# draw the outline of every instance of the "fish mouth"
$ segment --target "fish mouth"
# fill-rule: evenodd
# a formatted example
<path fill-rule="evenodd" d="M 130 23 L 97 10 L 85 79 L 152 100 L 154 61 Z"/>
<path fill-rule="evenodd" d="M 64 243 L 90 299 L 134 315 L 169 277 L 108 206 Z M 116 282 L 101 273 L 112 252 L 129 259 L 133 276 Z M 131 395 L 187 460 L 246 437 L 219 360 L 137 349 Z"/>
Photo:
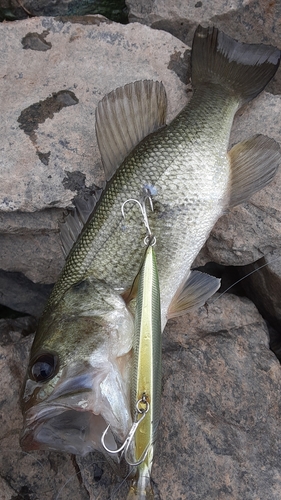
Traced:
<path fill-rule="evenodd" d="M 54 408 L 42 409 L 42 417 L 37 413 L 35 417 L 31 415 L 27 414 L 25 419 L 24 426 L 20 439 L 20 445 L 24 451 L 41 450 L 54 450 L 73 454 L 84 455 L 93 451 L 104 451 L 101 442 L 101 437 L 107 426 L 105 419 L 101 415 L 97 415 L 89 411 L 83 411 L 75 409 L 56 406 Z M 117 449 L 117 442 L 110 429 L 106 434 L 106 446 L 113 450 Z"/>
<path fill-rule="evenodd" d="M 48 397 L 43 398 L 44 390 L 44 385 L 40 387 L 30 380 L 26 383 L 25 394 L 28 394 L 23 410 L 24 418 L 24 423 L 20 438 L 20 443 L 23 451 L 40 450 L 53 450 L 82 455 L 95 451 L 105 452 L 101 439 L 103 433 L 109 425 L 105 440 L 106 447 L 113 450 L 117 449 L 119 445 L 125 438 L 131 427 L 130 401 L 127 388 L 117 370 L 112 369 L 105 372 L 100 371 L 94 376 L 90 373 L 79 373 L 78 375 L 61 379 Z"/>

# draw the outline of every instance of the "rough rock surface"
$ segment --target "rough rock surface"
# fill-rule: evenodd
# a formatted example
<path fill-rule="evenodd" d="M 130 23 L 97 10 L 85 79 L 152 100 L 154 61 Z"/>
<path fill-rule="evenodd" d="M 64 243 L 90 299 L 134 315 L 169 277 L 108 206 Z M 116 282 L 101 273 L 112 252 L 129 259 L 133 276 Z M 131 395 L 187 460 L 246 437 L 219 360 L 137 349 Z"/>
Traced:
<path fill-rule="evenodd" d="M 175 52 L 179 51 L 183 56 L 188 47 L 167 33 L 155 32 L 146 27 L 133 24 L 125 26 L 101 21 L 106 19 L 93 18 L 98 24 L 83 25 L 79 23 L 64 22 L 51 18 L 38 18 L 1 25 L 2 60 L 1 64 L 2 82 L 1 94 L 5 96 L 1 135 L 4 139 L 1 162 L 5 167 L 5 178 L 0 187 L 1 211 L 11 212 L 16 210 L 26 212 L 70 205 L 74 195 L 83 184 L 90 189 L 102 182 L 100 158 L 96 144 L 94 114 L 97 103 L 107 92 L 126 83 L 140 79 L 162 79 L 168 93 L 170 117 L 180 110 L 186 101 L 184 86 L 175 71 L 168 67 Z M 41 50 L 31 42 L 43 38 L 48 46 L 48 50 Z"/>
<path fill-rule="evenodd" d="M 7 272 L 0 270 L 1 305 L 9 308 L 20 313 L 28 314 L 38 318 L 41 314 L 51 291 L 53 285 L 43 285 L 34 283 L 26 278 L 22 273 Z"/>
<path fill-rule="evenodd" d="M 281 329 L 281 305 L 280 301 L 281 291 L 281 254 L 280 249 L 269 253 L 264 257 L 256 262 L 239 268 L 239 274 L 243 279 L 241 283 L 247 295 L 256 305 L 263 316 L 279 333 Z M 277 347 L 280 342 L 280 337 L 278 343 L 278 336 L 272 339 L 272 347 L 280 359 L 281 357 L 281 346 Z"/>
<path fill-rule="evenodd" d="M 64 258 L 62 252 L 59 231 L 59 222 L 63 222 L 63 209 L 50 208 L 49 209 L 32 212 L 25 212 L 20 211 L 8 212 L 0 212 L 0 236 L 1 240 L 0 253 L 0 265 L 2 269 L 8 272 L 20 272 L 34 282 L 45 283 L 53 283 L 57 278 L 64 264 Z M 2 295 L 6 296 L 7 292 L 5 288 L 1 288 Z M 2 161 L 0 166 L 2 173 L 4 168 Z"/>
<path fill-rule="evenodd" d="M 37 317 L 49 289 L 28 283 L 27 277 L 37 283 L 53 283 L 64 263 L 59 241 L 58 222 L 74 197 L 89 195 L 102 183 L 101 165 L 94 132 L 94 110 L 100 98 L 111 89 L 140 78 L 161 79 L 168 93 L 170 120 L 187 101 L 186 85 L 189 75 L 189 46 L 169 34 L 138 24 L 122 26 L 101 19 L 86 17 L 69 21 L 43 18 L 0 24 L 1 60 L 0 93 L 6 96 L 2 104 L 0 166 L 1 170 L 0 263 L 0 303 Z M 249 300 L 228 294 L 210 301 L 208 307 L 168 323 L 164 336 L 162 419 L 153 475 L 157 500 L 203 500 L 279 500 L 281 493 L 280 448 L 281 366 L 269 348 L 267 325 Z M 35 319 L 28 317 L 0 321 L 1 425 L 0 500 L 75 499 L 124 499 L 127 489 L 126 483 L 119 483 L 102 456 L 93 454 L 82 459 L 53 452 L 24 453 L 19 449 L 18 438 L 22 423 L 19 405 L 19 394 L 32 339 L 27 334 L 34 331 Z M 280 306 L 279 301 L 281 284 L 280 265 L 280 196 L 281 170 L 273 182 L 244 205 L 234 208 L 220 219 L 196 262 L 198 266 L 210 261 L 237 266 L 237 279 L 248 271 L 240 267 L 258 260 L 252 269 L 267 262 L 268 266 L 252 275 L 250 284 L 244 286 L 248 294 L 275 328 L 281 332 Z M 189 43 L 196 25 L 200 22 L 212 23 L 242 41 L 280 44 L 280 29 L 277 2 L 240 2 L 234 1 L 211 6 L 204 2 L 179 2 L 169 10 L 170 19 L 159 15 L 150 24 L 154 27 L 161 27 Z M 231 144 L 257 133 L 264 133 L 281 143 L 280 118 L 280 73 L 264 93 L 237 114 L 231 135 Z M 145 1 L 141 9 L 151 16 L 154 8 L 168 3 Z M 280 337 L 277 333 L 276 349 L 281 359 Z M 189 12 L 177 10 L 187 5 Z"/>
<path fill-rule="evenodd" d="M 209 25 L 213 25 L 224 31 L 231 36 L 242 41 L 250 43 L 272 43 L 278 46 L 280 41 L 281 21 L 281 8 L 279 2 L 269 2 L 266 0 L 226 0 L 200 1 L 188 0 L 177 2 L 170 0 L 127 0 L 127 4 L 129 8 L 129 18 L 130 22 L 140 22 L 148 25 L 154 28 L 164 30 L 169 32 L 176 36 L 186 43 L 190 44 L 192 40 L 194 30 L 198 24 Z"/>
<path fill-rule="evenodd" d="M 127 19 L 127 11 L 125 3 L 125 0 L 62 0 L 58 1 L 50 0 L 0 0 L 0 19 L 2 17 L 8 20 L 23 19 L 30 16 L 64 16 L 77 15 L 81 16 L 97 14 L 101 14 L 113 20 L 126 23 Z"/>
<path fill-rule="evenodd" d="M 0 85 L 7 98 L 4 102 L 2 128 L 3 145 L 0 158 L 4 173 L 0 188 L 1 211 L 0 226 L 1 241 L 0 256 L 2 270 L 21 272 L 34 282 L 51 283 L 56 280 L 64 262 L 59 241 L 58 220 L 62 220 L 62 207 L 70 206 L 72 198 L 91 194 L 102 181 L 101 164 L 94 131 L 94 110 L 101 97 L 112 88 L 136 79 L 151 78 L 163 80 L 167 90 L 169 103 L 169 121 L 187 101 L 186 84 L 190 75 L 188 46 L 166 33 L 136 24 L 126 26 L 105 22 L 105 18 L 90 17 L 71 23 L 45 18 L 2 24 L 0 30 L 3 45 L 1 69 L 3 76 Z M 200 263 L 210 260 L 228 265 L 248 264 L 279 247 L 280 221 L 280 193 L 281 171 L 274 182 L 264 190 L 253 197 L 249 203 L 233 209 L 218 222 L 208 242 Z M 257 132 L 267 134 L 281 143 L 279 120 L 281 104 L 279 95 L 266 92 L 237 113 L 232 132 L 231 145 Z M 36 42 L 47 43 L 43 51 Z M 94 24 L 81 24 L 85 19 Z"/>
<path fill-rule="evenodd" d="M 268 347 L 268 332 L 264 321 L 249 300 L 229 295 L 225 295 L 198 311 L 168 323 L 164 336 L 163 355 L 163 385 L 162 414 L 153 477 L 157 500 L 203 500 L 201 498 L 231 500 L 279 500 L 281 487 L 280 449 L 281 445 L 281 366 Z M 19 330 L 8 333 L 6 328 L 1 345 L 1 450 L 0 465 L 2 480 L 1 499 L 6 500 L 25 498 L 32 500 L 41 498 L 45 500 L 74 498 L 78 500 L 95 499 L 124 499 L 128 484 L 119 482 L 100 454 L 91 454 L 82 459 L 53 452 L 34 452 L 26 454 L 19 449 L 18 438 L 22 423 L 18 397 L 31 342 L 31 337 L 22 338 Z"/>
<path fill-rule="evenodd" d="M 70 206 L 73 198 L 91 194 L 103 181 L 100 158 L 95 135 L 95 109 L 99 100 L 112 89 L 138 79 L 151 79 L 163 81 L 168 95 L 170 120 L 183 106 L 187 100 L 185 86 L 177 72 L 178 65 L 174 65 L 174 56 L 183 60 L 188 47 L 167 33 L 157 32 L 145 26 L 133 24 L 125 26 L 109 22 L 103 18 L 90 17 L 91 24 L 82 24 L 84 18 L 67 22 L 46 18 L 38 18 L 0 25 L 1 67 L 0 93 L 5 96 L 2 106 L 0 163 L 2 174 L 0 189 L 0 231 L 2 243 L 0 250 L 1 269 L 22 272 L 32 281 L 50 283 L 55 281 L 63 264 L 58 232 L 58 220 L 62 218 L 62 211 L 58 208 Z M 48 50 L 38 48 L 38 38 L 48 45 Z"/>

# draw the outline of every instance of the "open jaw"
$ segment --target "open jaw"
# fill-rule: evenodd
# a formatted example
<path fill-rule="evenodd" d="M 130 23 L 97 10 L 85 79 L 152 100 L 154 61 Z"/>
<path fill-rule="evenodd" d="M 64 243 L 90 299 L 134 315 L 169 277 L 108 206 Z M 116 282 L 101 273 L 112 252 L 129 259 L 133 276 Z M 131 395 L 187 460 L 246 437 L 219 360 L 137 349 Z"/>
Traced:
<path fill-rule="evenodd" d="M 34 413 L 34 409 L 29 411 L 26 416 L 24 424 L 24 428 L 20 440 L 22 448 L 26 451 L 47 449 L 82 455 L 86 454 L 93 451 L 103 451 L 101 440 L 102 435 L 108 425 L 101 415 L 97 415 L 88 410 L 84 411 L 63 407 L 57 406 L 44 408 L 35 415 L 29 414 Z M 117 444 L 112 432 L 109 430 L 106 434 L 106 444 L 109 449 L 117 449 Z"/>
<path fill-rule="evenodd" d="M 20 440 L 21 446 L 25 451 L 47 449 L 83 455 L 93 451 L 104 451 L 101 441 L 102 434 L 109 424 L 110 428 L 106 434 L 105 443 L 108 448 L 114 450 L 124 441 L 132 425 L 130 409 L 129 387 L 121 375 L 117 367 L 110 364 L 107 368 L 93 371 L 88 371 L 68 369 L 55 385 L 50 394 L 46 396 L 44 383 L 39 384 L 30 380 L 25 384 L 25 401 L 23 409 L 24 419 L 24 425 Z"/>

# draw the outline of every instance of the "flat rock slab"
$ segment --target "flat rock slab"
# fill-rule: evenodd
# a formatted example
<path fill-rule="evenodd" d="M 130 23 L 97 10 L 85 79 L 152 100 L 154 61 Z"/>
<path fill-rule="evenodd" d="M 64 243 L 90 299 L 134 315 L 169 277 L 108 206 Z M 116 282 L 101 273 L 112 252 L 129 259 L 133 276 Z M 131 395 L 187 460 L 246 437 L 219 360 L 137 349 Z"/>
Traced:
<path fill-rule="evenodd" d="M 211 2 L 191 0 L 176 2 L 173 0 L 127 0 L 127 4 L 129 8 L 129 18 L 130 22 L 141 22 L 154 28 L 168 31 L 182 40 L 186 43 L 191 43 L 194 30 L 198 24 L 209 25 L 213 25 L 224 31 L 231 36 L 242 41 L 249 43 L 272 43 L 278 46 L 280 42 L 281 23 L 280 8 L 279 2 L 272 2 L 257 0 L 248 0 L 244 1 L 238 0 L 212 0 Z"/>
<path fill-rule="evenodd" d="M 169 120 L 178 113 L 188 100 L 179 63 L 184 60 L 188 47 L 167 33 L 154 31 L 147 27 L 136 24 L 125 26 L 110 22 L 103 17 L 89 16 L 90 17 L 68 19 L 38 18 L 0 25 L 0 41 L 2 49 L 0 56 L 0 94 L 6 97 L 2 101 L 0 131 L 2 139 L 0 151 L 1 182 L 0 187 L 0 267 L 6 271 L 18 271 L 35 282 L 52 283 L 56 280 L 64 262 L 60 242 L 58 225 L 62 218 L 62 210 L 58 207 L 71 207 L 73 197 L 92 193 L 104 180 L 95 132 L 95 109 L 99 100 L 108 92 L 129 82 L 141 79 L 151 79 L 163 81 L 168 95 L 169 105 Z"/>
<path fill-rule="evenodd" d="M 183 57 L 188 47 L 167 33 L 157 32 L 146 27 L 134 24 L 125 26 L 109 22 L 104 18 L 92 17 L 92 24 L 83 24 L 74 18 L 72 22 L 49 18 L 36 18 L 0 25 L 1 59 L 1 93 L 5 98 L 2 103 L 1 136 L 1 164 L 4 171 L 4 180 L 0 186 L 0 210 L 32 212 L 46 208 L 68 206 L 79 189 L 87 188 L 91 191 L 103 180 L 100 158 L 96 142 L 94 113 L 98 102 L 104 95 L 115 88 L 139 79 L 151 79 L 163 81 L 168 94 L 170 119 L 180 110 L 187 100 L 184 85 L 174 70 L 169 67 L 175 52 Z"/>
<path fill-rule="evenodd" d="M 281 444 L 281 366 L 268 347 L 268 333 L 265 323 L 251 302 L 231 295 L 225 295 L 197 312 L 169 322 L 164 333 L 163 354 L 163 373 L 162 418 L 160 423 L 158 444 L 153 471 L 155 500 L 201 500 L 206 497 L 210 500 L 279 500 L 281 488 L 280 448 Z M 1 363 L 1 450 L 0 463 L 2 482 L 1 492 L 6 491 L 4 499 L 21 498 L 52 500 L 85 499 L 109 499 L 120 500 L 126 497 L 127 483 L 118 481 L 102 456 L 97 454 L 90 454 L 82 458 L 51 452 L 34 452 L 27 454 L 20 450 L 18 440 L 22 422 L 18 400 L 32 338 L 22 338 L 18 328 L 7 330 L 7 325 L 1 324 Z"/>
<path fill-rule="evenodd" d="M 34 212 L 0 212 L 0 267 L 7 272 L 13 272 L 22 273 L 25 277 L 34 282 L 45 283 L 51 284 L 55 282 L 64 264 L 64 257 L 62 251 L 59 229 L 59 223 L 63 221 L 63 209 L 53 208 Z M 5 287 L 1 287 L 2 293 L 4 299 L 2 302 L 12 308 L 15 305 L 8 304 L 10 291 Z"/>
<path fill-rule="evenodd" d="M 70 18 L 36 18 L 0 25 L 0 41 L 3 48 L 0 55 L 0 93 L 6 97 L 2 102 L 0 166 L 1 170 L 0 197 L 0 266 L 3 270 L 21 272 L 34 282 L 49 283 L 55 282 L 64 263 L 60 244 L 58 223 L 62 218 L 63 208 L 70 206 L 74 197 L 92 194 L 104 180 L 95 133 L 95 111 L 98 101 L 112 89 L 138 79 L 163 80 L 168 96 L 169 109 L 168 122 L 179 112 L 188 100 L 190 93 L 186 92 L 186 84 L 190 78 L 189 47 L 168 33 L 135 23 L 126 26 L 110 22 L 99 15 Z M 233 209 L 218 222 L 200 262 L 211 260 L 228 265 L 244 265 L 256 260 L 264 254 L 280 246 L 281 171 L 273 183 L 254 197 L 250 204 Z M 266 91 L 247 106 L 240 110 L 235 120 L 231 138 L 231 145 L 258 132 L 269 135 L 281 143 L 279 120 L 281 109 L 280 96 Z"/>

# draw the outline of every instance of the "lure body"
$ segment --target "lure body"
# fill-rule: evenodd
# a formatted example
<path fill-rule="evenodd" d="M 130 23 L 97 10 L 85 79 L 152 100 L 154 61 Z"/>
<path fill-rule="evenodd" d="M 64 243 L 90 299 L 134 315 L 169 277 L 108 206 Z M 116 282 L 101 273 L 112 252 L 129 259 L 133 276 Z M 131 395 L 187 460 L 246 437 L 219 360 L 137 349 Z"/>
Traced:
<path fill-rule="evenodd" d="M 161 312 L 159 283 L 156 258 L 153 246 L 148 246 L 142 268 L 140 272 L 136 302 L 135 325 L 133 348 L 133 361 L 131 399 L 132 412 L 135 416 L 135 422 L 141 421 L 137 427 L 129 451 L 135 463 L 141 462 L 137 467 L 136 476 L 133 480 L 130 489 L 128 499 L 135 498 L 154 498 L 150 482 L 151 471 L 160 416 L 161 398 L 161 364 L 162 352 L 161 329 Z M 142 418 L 144 411 L 146 415 Z"/>

